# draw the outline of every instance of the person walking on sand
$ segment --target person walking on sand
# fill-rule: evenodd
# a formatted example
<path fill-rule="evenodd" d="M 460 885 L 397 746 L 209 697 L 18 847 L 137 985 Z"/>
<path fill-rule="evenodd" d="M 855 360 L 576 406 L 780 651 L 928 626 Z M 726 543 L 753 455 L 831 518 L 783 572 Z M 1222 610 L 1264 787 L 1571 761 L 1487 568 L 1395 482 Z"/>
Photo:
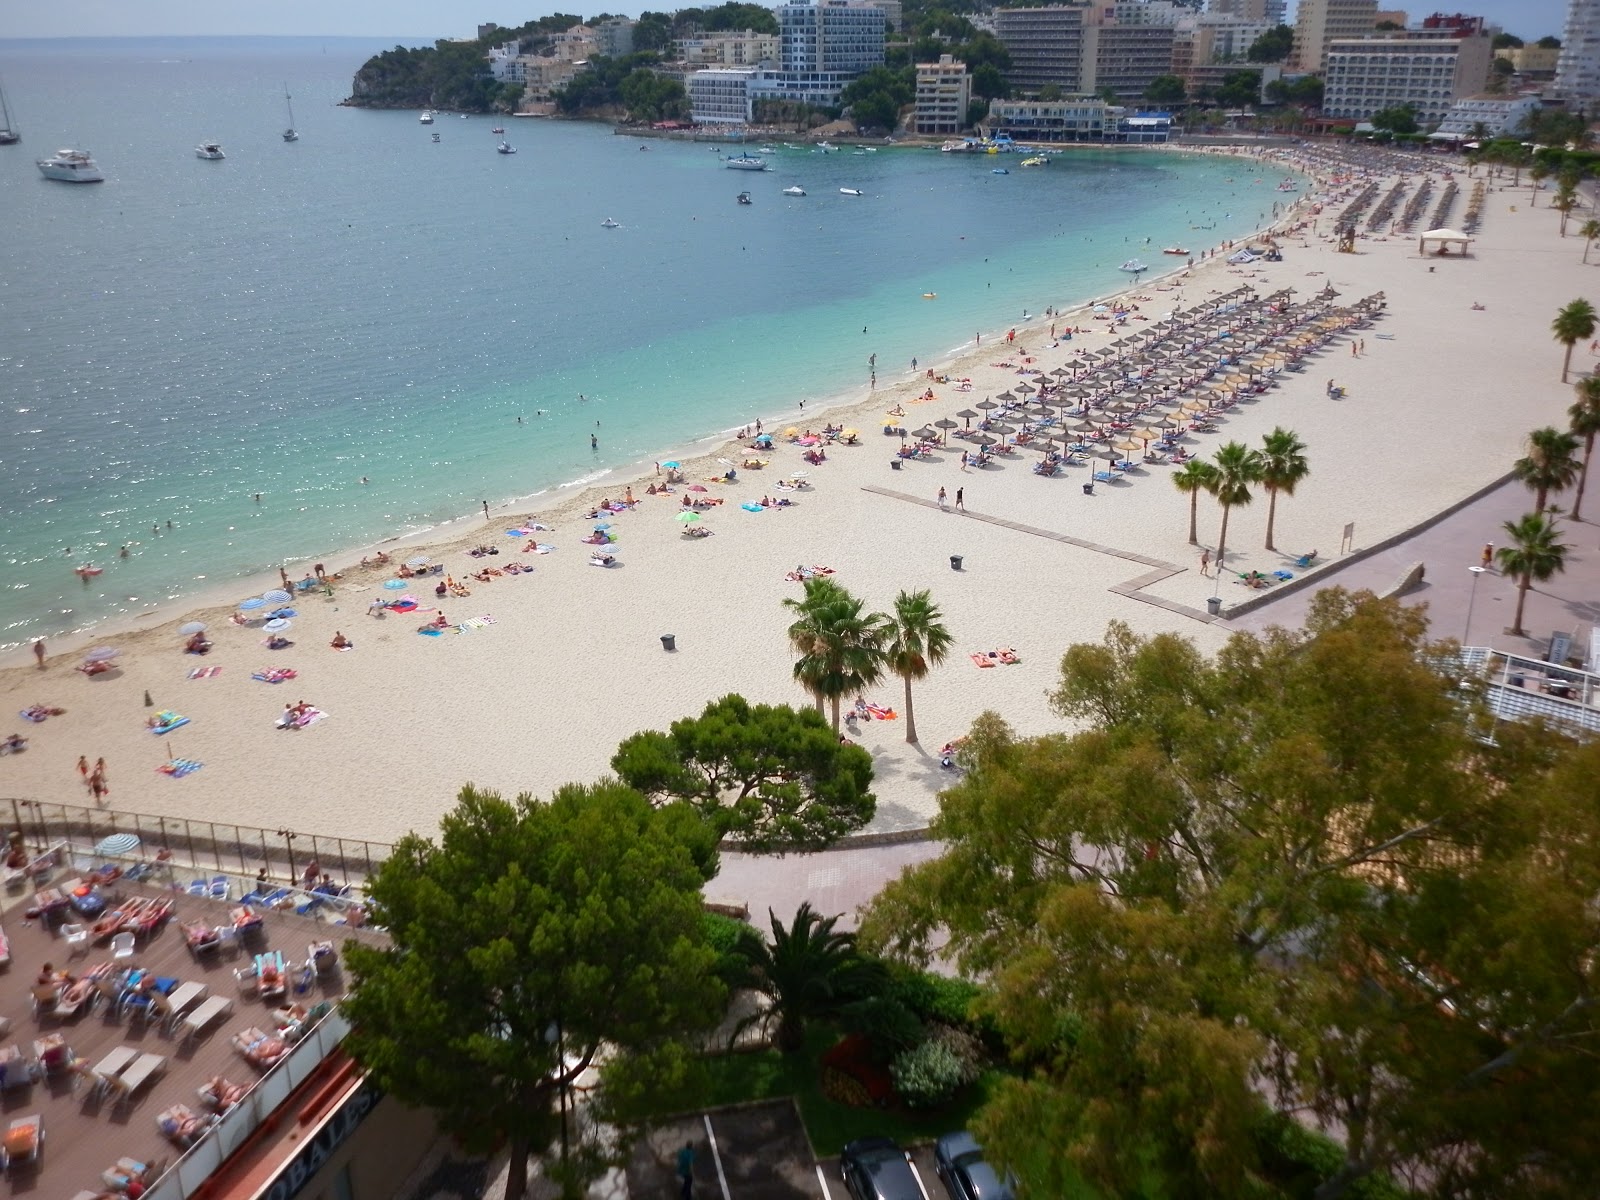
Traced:
<path fill-rule="evenodd" d="M 1203 577 L 1210 577 L 1210 558 L 1208 550 L 1203 549 L 1200 558 L 1200 571 Z"/>
<path fill-rule="evenodd" d="M 35 657 L 38 669 L 42 670 L 46 669 L 45 661 L 46 657 L 46 652 L 45 639 L 39 638 L 33 642 L 32 650 Z"/>
<path fill-rule="evenodd" d="M 1489 542 L 1484 545 L 1481 555 L 1480 565 L 1482 569 L 1486 570 L 1491 569 L 1494 556 L 1494 544 Z"/>
<path fill-rule="evenodd" d="M 947 509 L 947 496 L 945 487 L 941 486 L 938 491 L 937 498 L 937 502 L 942 511 Z"/>
<path fill-rule="evenodd" d="M 957 511 L 964 511 L 964 488 L 958 487 L 955 497 L 955 502 L 954 506 Z"/>
<path fill-rule="evenodd" d="M 80 755 L 77 765 L 80 776 L 87 782 L 90 771 L 86 756 Z"/>

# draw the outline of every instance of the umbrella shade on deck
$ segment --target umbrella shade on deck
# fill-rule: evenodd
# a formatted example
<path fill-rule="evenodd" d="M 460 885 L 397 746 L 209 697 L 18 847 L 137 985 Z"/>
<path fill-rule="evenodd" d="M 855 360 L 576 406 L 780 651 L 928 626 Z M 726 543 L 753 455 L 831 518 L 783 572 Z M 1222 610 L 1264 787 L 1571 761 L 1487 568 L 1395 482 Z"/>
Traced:
<path fill-rule="evenodd" d="M 975 407 L 980 410 L 989 411 L 1001 406 L 994 401 L 985 397 L 985 399 L 976 403 Z"/>

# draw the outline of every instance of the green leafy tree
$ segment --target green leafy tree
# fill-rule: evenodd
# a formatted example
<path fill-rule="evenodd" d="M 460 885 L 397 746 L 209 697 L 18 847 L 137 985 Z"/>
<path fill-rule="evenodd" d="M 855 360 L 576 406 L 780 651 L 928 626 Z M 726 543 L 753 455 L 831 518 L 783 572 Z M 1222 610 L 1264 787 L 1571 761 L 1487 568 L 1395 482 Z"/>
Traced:
<path fill-rule="evenodd" d="M 1219 479 L 1216 467 L 1198 458 L 1190 458 L 1172 477 L 1175 488 L 1189 496 L 1189 543 L 1197 546 L 1199 542 L 1197 528 L 1198 499 L 1201 493 L 1214 494 Z"/>
<path fill-rule="evenodd" d="M 871 903 L 861 929 L 862 947 L 923 961 L 934 953 L 991 988 L 979 1002 L 1028 1071 L 1001 1084 L 974 1124 L 988 1152 L 1027 1180 L 1031 1194 L 1182 1197 L 1294 1195 L 1319 1200 L 1400 1194 L 1384 1177 L 1403 1176 L 1416 1200 L 1516 1200 L 1585 1194 L 1600 1162 L 1600 1081 L 1587 1047 L 1600 1030 L 1592 987 L 1600 889 L 1600 816 L 1593 785 L 1600 747 L 1501 721 L 1492 745 L 1445 649 L 1426 645 L 1426 616 L 1397 602 L 1327 589 L 1314 599 L 1305 630 L 1234 635 L 1213 659 L 1172 634 L 1143 639 L 1115 623 L 1103 643 L 1069 648 L 1052 702 L 1071 730 L 1022 740 L 992 713 L 979 718 L 968 740 L 969 771 L 942 795 L 932 830 L 942 857 L 910 868 Z M 1282 1131 L 1299 1121 L 1339 1131 L 1343 1143 L 1301 1163 L 1291 1188 L 1278 1172 Z"/>
<path fill-rule="evenodd" d="M 1521 38 L 1509 33 L 1503 32 L 1495 35 L 1492 42 L 1492 49 L 1514 49 L 1523 47 L 1525 43 Z"/>
<path fill-rule="evenodd" d="M 1261 63 L 1275 63 L 1285 61 L 1293 47 L 1294 31 L 1292 27 L 1280 24 L 1257 38 L 1246 52 L 1247 61 Z"/>
<path fill-rule="evenodd" d="M 700 28 L 707 32 L 736 31 L 748 30 L 753 32 L 774 35 L 779 33 L 778 22 L 772 9 L 760 4 L 730 2 L 705 10 L 699 21 Z"/>
<path fill-rule="evenodd" d="M 1560 49 L 1562 44 L 1560 39 L 1552 35 L 1547 35 L 1541 38 L 1535 43 L 1538 47 L 1549 50 L 1556 50 Z"/>
<path fill-rule="evenodd" d="M 1600 318 L 1594 307 L 1588 300 L 1580 298 L 1570 302 L 1559 310 L 1551 325 L 1553 337 L 1565 347 L 1562 374 L 1562 381 L 1567 383 L 1570 373 L 1570 363 L 1575 345 L 1579 342 L 1593 338 Z"/>
<path fill-rule="evenodd" d="M 1591 218 L 1585 221 L 1580 227 L 1578 233 L 1585 243 L 1582 261 L 1584 265 L 1588 263 L 1590 251 L 1595 240 L 1600 238 L 1600 220 Z"/>
<path fill-rule="evenodd" d="M 1380 109 L 1371 116 L 1370 121 L 1374 129 L 1395 134 L 1415 134 L 1419 128 L 1414 107 L 1408 104 L 1401 104 Z"/>
<path fill-rule="evenodd" d="M 1495 550 L 1496 560 L 1503 572 L 1517 580 L 1518 600 L 1510 632 L 1513 636 L 1526 636 L 1522 626 L 1526 595 L 1534 582 L 1544 582 L 1564 570 L 1570 547 L 1560 541 L 1554 519 L 1548 515 L 1536 512 L 1514 521 L 1505 521 L 1503 528 L 1510 541 Z"/>
<path fill-rule="evenodd" d="M 966 126 L 970 128 L 978 125 L 985 120 L 988 115 L 990 107 L 990 100 L 981 97 L 973 99 L 969 104 L 966 114 Z"/>
<path fill-rule="evenodd" d="M 1272 432 L 1264 436 L 1259 462 L 1260 480 L 1269 497 L 1265 545 L 1266 550 L 1275 550 L 1273 538 L 1276 502 L 1279 494 L 1292 496 L 1297 485 L 1309 475 L 1310 469 L 1304 454 L 1306 447 L 1293 432 L 1275 426 Z"/>
<path fill-rule="evenodd" d="M 1213 464 L 1216 471 L 1215 484 L 1211 490 L 1222 509 L 1222 521 L 1219 534 L 1216 562 L 1219 575 L 1223 568 L 1229 519 L 1234 508 L 1246 506 L 1252 501 L 1251 485 L 1261 480 L 1261 457 L 1259 452 L 1235 441 L 1224 444 L 1213 456 Z"/>
<path fill-rule="evenodd" d="M 889 671 L 900 676 L 904 683 L 904 715 L 906 727 L 906 742 L 917 743 L 911 683 L 926 677 L 932 667 L 944 661 L 955 641 L 943 622 L 943 614 L 933 602 L 927 588 L 914 592 L 901 591 L 896 598 L 893 611 L 887 615 L 883 632 L 884 664 Z"/>
<path fill-rule="evenodd" d="M 645 731 L 623 740 L 610 764 L 620 779 L 658 805 L 681 799 L 692 805 L 722 837 L 753 853 L 785 848 L 820 850 L 871 822 L 875 809 L 871 755 L 859 746 L 840 742 L 819 713 L 777 705 L 752 705 L 741 696 L 729 695 L 708 704 L 700 716 L 674 721 L 669 732 Z"/>
<path fill-rule="evenodd" d="M 711 971 L 716 956 L 704 943 L 700 891 L 715 853 L 710 829 L 683 806 L 658 811 L 624 786 L 564 787 L 545 804 L 525 795 L 511 801 L 468 787 L 443 820 L 438 841 L 413 834 L 402 837 L 369 886 L 376 922 L 389 930 L 391 947 L 349 944 L 346 954 L 354 985 L 345 1009 L 354 1027 L 345 1045 L 383 1088 L 406 1102 L 434 1110 L 443 1126 L 475 1153 L 505 1142 L 512 1152 L 506 1200 L 519 1200 L 526 1190 L 528 1155 L 546 1151 L 559 1124 L 551 1106 L 605 1045 L 608 1054 L 641 1053 L 714 1023 L 725 995 Z"/>
<path fill-rule="evenodd" d="M 672 20 L 669 14 L 647 11 L 641 13 L 633 31 L 633 46 L 636 51 L 665 51 L 670 48 L 672 40 Z"/>
<path fill-rule="evenodd" d="M 1581 506 L 1596 438 L 1600 433 L 1600 377 L 1589 376 L 1576 383 L 1576 401 L 1569 409 L 1569 429 L 1575 437 L 1582 439 L 1584 451 L 1582 463 L 1577 480 L 1576 493 L 1570 515 L 1573 521 L 1581 521 Z"/>
<path fill-rule="evenodd" d="M 1549 493 L 1565 491 L 1577 478 L 1581 469 L 1577 458 L 1578 440 L 1571 432 L 1547 427 L 1530 432 L 1528 436 L 1524 455 L 1513 464 L 1513 476 L 1535 493 L 1536 504 L 1535 512 L 1541 514 L 1546 510 Z"/>
<path fill-rule="evenodd" d="M 1258 103 L 1261 96 L 1261 75 L 1257 72 L 1245 70 L 1230 72 L 1224 76 L 1216 90 L 1215 98 L 1219 105 L 1226 108 L 1244 108 Z"/>
<path fill-rule="evenodd" d="M 682 83 L 645 68 L 639 68 L 627 75 L 618 86 L 618 95 L 632 120 L 648 122 L 686 117 L 689 110 L 687 95 Z"/>
<path fill-rule="evenodd" d="M 740 1027 L 764 1019 L 777 1021 L 775 1043 L 784 1054 L 803 1049 L 807 1024 L 838 1016 L 871 997 L 885 986 L 887 977 L 882 965 L 858 952 L 854 934 L 835 930 L 839 916 L 820 918 L 808 901 L 801 904 L 787 929 L 769 908 L 772 938 L 770 943 L 753 929 L 747 930 L 731 952 L 745 967 L 735 984 L 764 994 L 771 1004 L 766 1014 L 756 1014 Z"/>
<path fill-rule="evenodd" d="M 876 683 L 883 673 L 881 616 L 864 612 L 864 602 L 824 576 L 807 580 L 801 600 L 785 599 L 784 604 L 800 615 L 789 629 L 790 642 L 800 655 L 792 674 L 816 699 L 819 713 L 824 700 L 831 702 L 833 730 L 839 733 L 841 698 Z"/>
<path fill-rule="evenodd" d="M 985 63 L 972 69 L 972 89 L 974 96 L 987 100 L 1008 98 L 1010 90 L 999 68 L 989 63 Z"/>
<path fill-rule="evenodd" d="M 1147 101 L 1156 104 L 1182 104 L 1187 98 L 1187 91 L 1183 80 L 1179 76 L 1167 74 L 1154 77 L 1146 87 L 1142 97 Z"/>

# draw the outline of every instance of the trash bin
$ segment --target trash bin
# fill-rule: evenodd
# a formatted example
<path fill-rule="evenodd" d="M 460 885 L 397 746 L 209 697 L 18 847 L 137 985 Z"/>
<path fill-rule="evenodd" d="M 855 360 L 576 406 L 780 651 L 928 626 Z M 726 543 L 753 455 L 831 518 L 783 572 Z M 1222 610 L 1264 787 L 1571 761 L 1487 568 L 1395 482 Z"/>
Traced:
<path fill-rule="evenodd" d="M 1091 481 L 1082 484 L 1083 495 L 1092 495 L 1094 491 L 1094 483 Z"/>
<path fill-rule="evenodd" d="M 952 570 L 958 571 L 962 570 L 963 556 L 959 555 L 951 555 L 949 559 L 950 565 Z"/>
<path fill-rule="evenodd" d="M 660 640 L 665 651 L 675 651 L 675 634 L 660 635 Z"/>
<path fill-rule="evenodd" d="M 902 461 L 898 458 L 891 460 L 891 468 L 898 471 L 902 469 Z"/>
<path fill-rule="evenodd" d="M 1215 595 L 1206 599 L 1207 608 L 1210 615 L 1214 616 L 1219 615 L 1221 604 L 1220 596 Z"/>

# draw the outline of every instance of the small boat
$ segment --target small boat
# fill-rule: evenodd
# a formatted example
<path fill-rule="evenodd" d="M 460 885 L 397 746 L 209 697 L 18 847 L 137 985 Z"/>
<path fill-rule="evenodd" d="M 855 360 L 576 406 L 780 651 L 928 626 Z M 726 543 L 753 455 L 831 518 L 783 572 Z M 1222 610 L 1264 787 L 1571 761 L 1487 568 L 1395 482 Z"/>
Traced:
<path fill-rule="evenodd" d="M 1009 169 L 1005 168 L 995 168 L 990 172 L 995 175 L 1009 175 Z"/>
<path fill-rule="evenodd" d="M 194 148 L 197 158 L 214 161 L 224 160 L 226 156 L 220 144 L 213 142 L 205 142 Z"/>
<path fill-rule="evenodd" d="M 1020 164 L 1021 167 L 1032 167 L 1048 165 L 1049 159 L 1042 155 L 1038 155 L 1022 160 Z"/>
<path fill-rule="evenodd" d="M 768 168 L 766 162 L 758 157 L 745 153 L 728 157 L 725 161 L 725 166 L 729 169 L 752 171 L 764 171 Z"/>
<path fill-rule="evenodd" d="M 764 155 L 777 153 L 776 148 L 767 146 L 758 147 L 758 153 Z"/>
<path fill-rule="evenodd" d="M 426 125 L 430 125 L 434 123 L 434 116 L 432 112 L 428 110 L 424 110 L 419 117 L 419 123 Z"/>
<path fill-rule="evenodd" d="M 788 196 L 803 197 L 808 193 L 801 187 L 797 185 L 783 189 L 783 194 Z"/>
<path fill-rule="evenodd" d="M 746 206 L 752 205 L 753 201 L 748 190 L 737 194 L 736 201 L 739 205 Z"/>
<path fill-rule="evenodd" d="M 1124 272 L 1135 274 L 1141 273 L 1148 270 L 1148 266 L 1136 258 L 1125 261 L 1119 269 Z"/>
<path fill-rule="evenodd" d="M 839 190 L 840 194 L 859 197 L 865 194 L 857 189 L 841 187 Z"/>
<path fill-rule="evenodd" d="M 433 132 L 431 135 L 431 142 L 436 144 L 441 141 L 441 136 L 439 132 Z"/>
<path fill-rule="evenodd" d="M 1185 256 L 1191 253 L 1186 248 L 1176 247 L 1163 248 L 1162 253 L 1168 255 Z"/>
<path fill-rule="evenodd" d="M 0 145 L 7 145 L 14 144 L 20 141 L 20 132 L 15 125 L 11 116 L 3 87 L 0 87 Z"/>
<path fill-rule="evenodd" d="M 933 292 L 926 292 L 922 294 L 922 298 L 931 300 L 937 298 L 937 293 Z"/>
<path fill-rule="evenodd" d="M 283 132 L 282 137 L 285 142 L 295 142 L 300 138 L 295 126 L 291 99 L 285 82 L 284 88 L 289 124 Z"/>
<path fill-rule="evenodd" d="M 505 133 L 505 127 L 496 126 L 491 128 L 491 133 L 493 134 L 500 135 Z"/>
<path fill-rule="evenodd" d="M 606 217 L 601 223 L 602 228 L 612 229 L 620 227 L 620 224 L 610 217 Z"/>
<path fill-rule="evenodd" d="M 504 155 L 516 154 L 516 149 L 506 142 L 502 140 L 497 147 L 497 153 Z"/>
<path fill-rule="evenodd" d="M 831 151 L 837 149 L 832 144 L 825 140 L 817 142 L 817 148 L 826 151 Z"/>
<path fill-rule="evenodd" d="M 62 148 L 49 158 L 37 161 L 37 166 L 47 179 L 70 182 L 100 182 L 105 178 L 89 152 L 70 148 Z"/>

